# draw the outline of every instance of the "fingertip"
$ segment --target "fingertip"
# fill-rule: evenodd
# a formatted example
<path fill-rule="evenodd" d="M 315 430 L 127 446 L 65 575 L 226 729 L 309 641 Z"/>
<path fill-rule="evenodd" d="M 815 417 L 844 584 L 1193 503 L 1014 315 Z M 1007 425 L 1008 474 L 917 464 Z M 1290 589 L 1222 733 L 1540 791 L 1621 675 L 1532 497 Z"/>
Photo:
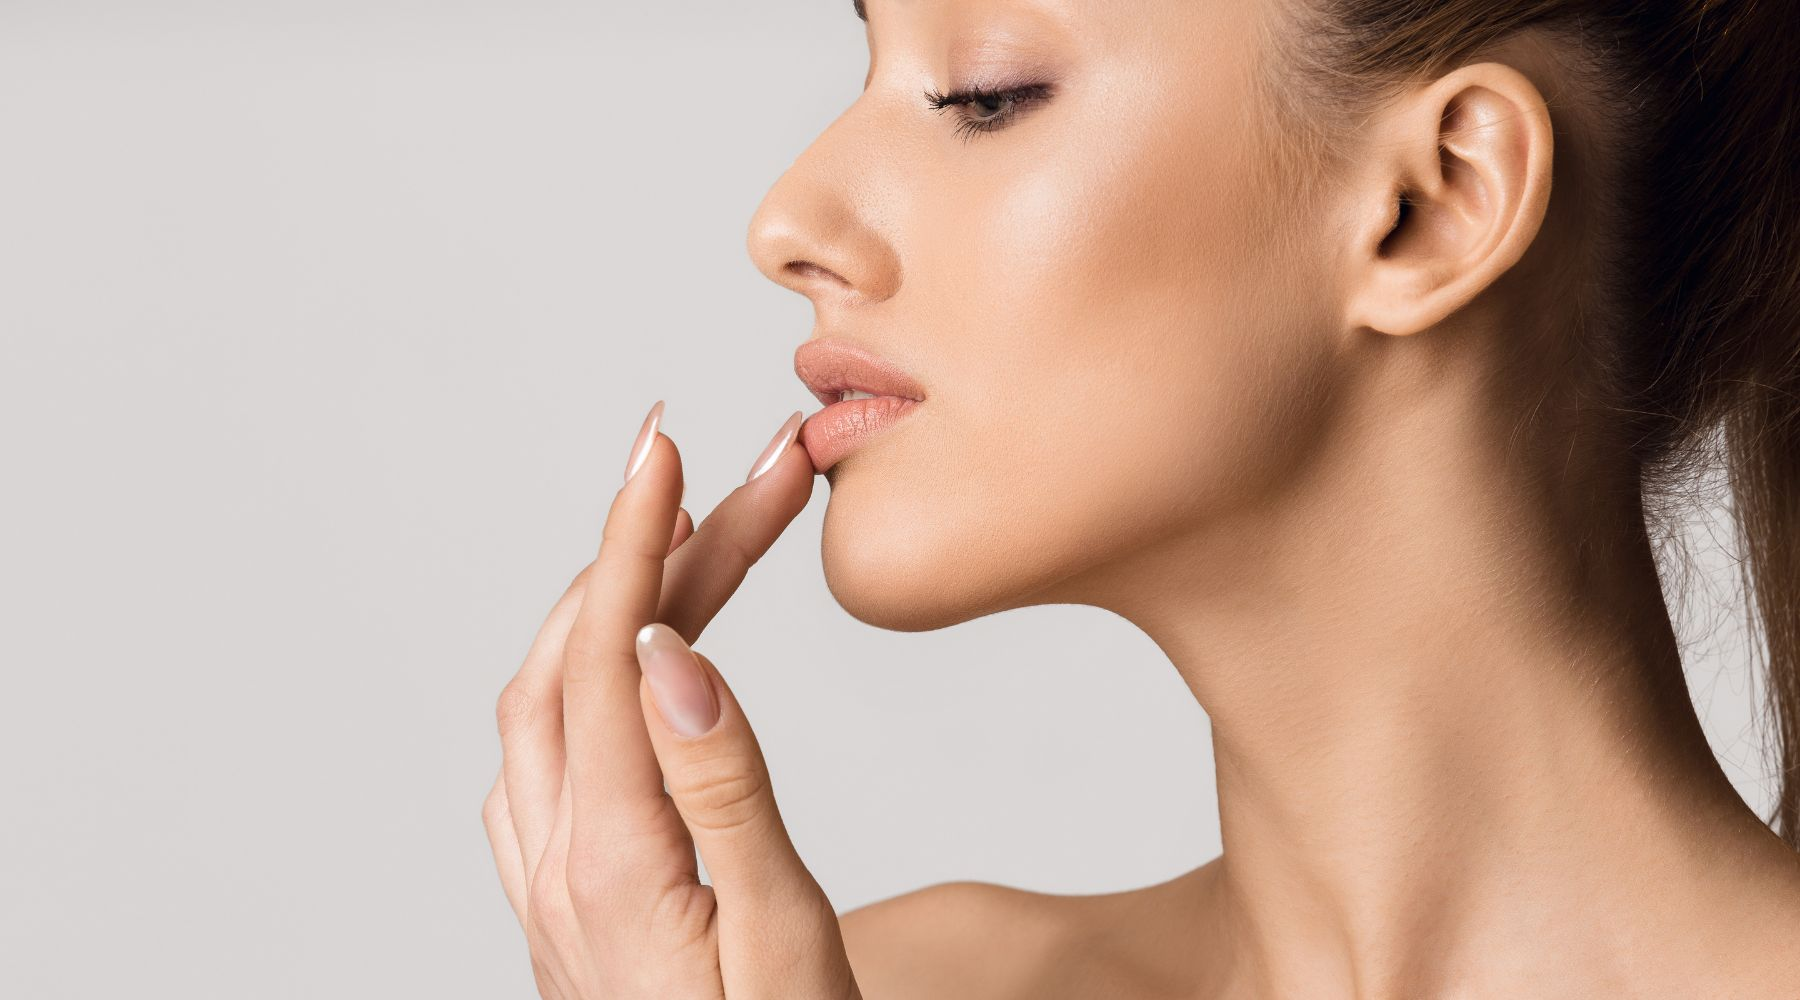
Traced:
<path fill-rule="evenodd" d="M 784 523 L 804 508 L 811 497 L 818 474 L 814 469 L 810 455 L 797 441 L 772 459 L 770 466 L 766 471 L 741 485 L 738 489 L 747 495 L 753 493 L 759 497 L 756 507 L 779 513 Z"/>
<path fill-rule="evenodd" d="M 782 460 L 798 438 L 804 415 L 802 411 L 796 410 L 787 417 L 752 465 L 745 479 L 746 485 L 762 477 Z"/>
<path fill-rule="evenodd" d="M 666 624 L 654 622 L 641 627 L 636 634 L 635 645 L 642 675 L 664 720 L 672 731 L 687 739 L 696 739 L 711 731 L 720 719 L 720 707 L 707 671 L 684 637 Z"/>
<path fill-rule="evenodd" d="M 627 485 L 641 469 L 654 450 L 658 438 L 662 436 L 659 429 L 665 406 L 665 401 L 659 399 L 650 408 L 642 423 L 628 455 L 624 476 L 624 481 Z"/>

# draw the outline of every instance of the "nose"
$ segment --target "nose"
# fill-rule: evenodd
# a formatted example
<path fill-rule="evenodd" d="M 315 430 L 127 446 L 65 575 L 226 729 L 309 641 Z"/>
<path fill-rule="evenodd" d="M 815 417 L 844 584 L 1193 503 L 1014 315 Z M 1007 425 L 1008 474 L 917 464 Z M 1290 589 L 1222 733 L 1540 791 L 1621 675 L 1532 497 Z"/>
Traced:
<path fill-rule="evenodd" d="M 860 100 L 828 127 L 791 165 L 768 191 L 751 219 L 746 246 L 756 267 L 771 280 L 810 298 L 816 307 L 826 303 L 866 303 L 890 298 L 898 290 L 900 271 L 890 235 L 881 232 L 874 214 L 878 204 L 894 202 L 887 187 L 891 165 L 884 167 L 879 146 L 880 129 L 871 127 L 866 116 L 856 117 Z"/>

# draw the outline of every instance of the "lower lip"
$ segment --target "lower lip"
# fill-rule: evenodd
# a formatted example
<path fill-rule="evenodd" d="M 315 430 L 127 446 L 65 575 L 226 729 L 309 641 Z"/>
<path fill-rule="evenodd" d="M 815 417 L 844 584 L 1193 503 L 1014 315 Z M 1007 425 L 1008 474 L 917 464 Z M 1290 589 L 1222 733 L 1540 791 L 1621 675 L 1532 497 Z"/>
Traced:
<path fill-rule="evenodd" d="M 824 472 L 867 440 L 915 409 L 921 401 L 893 396 L 879 396 L 871 398 L 859 398 L 830 404 L 807 419 L 801 428 L 800 439 L 813 461 L 816 473 Z"/>

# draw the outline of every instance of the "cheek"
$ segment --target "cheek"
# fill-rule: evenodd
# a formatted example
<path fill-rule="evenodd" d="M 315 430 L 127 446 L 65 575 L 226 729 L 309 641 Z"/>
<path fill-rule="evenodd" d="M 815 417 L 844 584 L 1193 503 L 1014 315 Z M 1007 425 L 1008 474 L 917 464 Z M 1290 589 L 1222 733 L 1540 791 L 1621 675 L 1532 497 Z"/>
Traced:
<path fill-rule="evenodd" d="M 1155 538 L 1197 527 L 1237 506 L 1254 503 L 1292 470 L 1319 410 L 1328 360 L 1305 296 L 1242 257 L 1203 267 L 1222 244 L 1191 248 L 1187 257 L 1114 257 L 1102 251 L 1120 241 L 1095 232 L 1093 241 L 1063 247 L 1066 258 L 1029 283 L 997 276 L 992 290 L 963 285 L 959 325 L 935 327 L 928 351 L 935 392 L 905 426 L 847 459 L 834 486 L 826 519 L 823 554 L 828 583 L 840 604 L 863 621 L 903 631 L 937 628 L 1026 603 L 1031 593 Z"/>
<path fill-rule="evenodd" d="M 951 420 L 963 431 L 949 447 L 957 468 L 981 471 L 960 481 L 978 522 L 1005 526 L 961 540 L 1016 576 L 1015 584 L 1043 583 L 1249 502 L 1285 475 L 1327 364 L 1321 303 L 1291 280 L 1301 262 L 1279 261 L 1261 237 L 1269 223 L 1244 207 L 1268 202 L 1249 197 L 1220 164 L 1189 161 L 1196 173 L 1161 172 L 1116 179 L 1068 200 L 1088 208 L 1087 226 L 1063 226 L 1039 262 L 1016 261 L 1006 274 L 1032 274 L 1030 285 L 1011 283 L 1007 306 L 965 333 L 985 349 L 962 358 Z M 1107 194 L 1134 191 L 1140 199 Z"/>

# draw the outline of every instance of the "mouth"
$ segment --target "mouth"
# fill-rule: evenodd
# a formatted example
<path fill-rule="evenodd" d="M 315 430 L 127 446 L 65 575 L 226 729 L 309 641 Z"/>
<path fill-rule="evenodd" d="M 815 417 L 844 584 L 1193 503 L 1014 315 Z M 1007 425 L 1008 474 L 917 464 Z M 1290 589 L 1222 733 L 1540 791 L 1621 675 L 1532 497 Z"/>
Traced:
<path fill-rule="evenodd" d="M 910 397 L 901 397 L 890 394 L 877 393 L 855 388 L 845 388 L 837 391 L 823 390 L 814 390 L 812 394 L 827 406 L 840 402 L 844 402 L 856 399 L 885 398 L 910 398 L 915 402 L 920 400 Z"/>
<path fill-rule="evenodd" d="M 796 374 L 820 402 L 828 406 L 848 398 L 875 397 L 894 397 L 919 402 L 925 398 L 923 387 L 909 374 L 895 364 L 865 348 L 839 337 L 825 336 L 805 341 L 795 350 L 794 367 Z"/>
<path fill-rule="evenodd" d="M 894 396 L 863 396 L 829 404 L 803 422 L 799 437 L 814 463 L 815 472 L 821 474 L 836 467 L 843 458 L 908 414 L 922 406 L 922 401 Z"/>
<path fill-rule="evenodd" d="M 804 422 L 799 437 L 813 459 L 816 473 L 822 474 L 863 443 L 923 404 L 925 394 L 921 385 L 907 373 L 885 359 L 840 337 L 821 337 L 802 343 L 795 353 L 795 372 L 824 407 Z"/>

